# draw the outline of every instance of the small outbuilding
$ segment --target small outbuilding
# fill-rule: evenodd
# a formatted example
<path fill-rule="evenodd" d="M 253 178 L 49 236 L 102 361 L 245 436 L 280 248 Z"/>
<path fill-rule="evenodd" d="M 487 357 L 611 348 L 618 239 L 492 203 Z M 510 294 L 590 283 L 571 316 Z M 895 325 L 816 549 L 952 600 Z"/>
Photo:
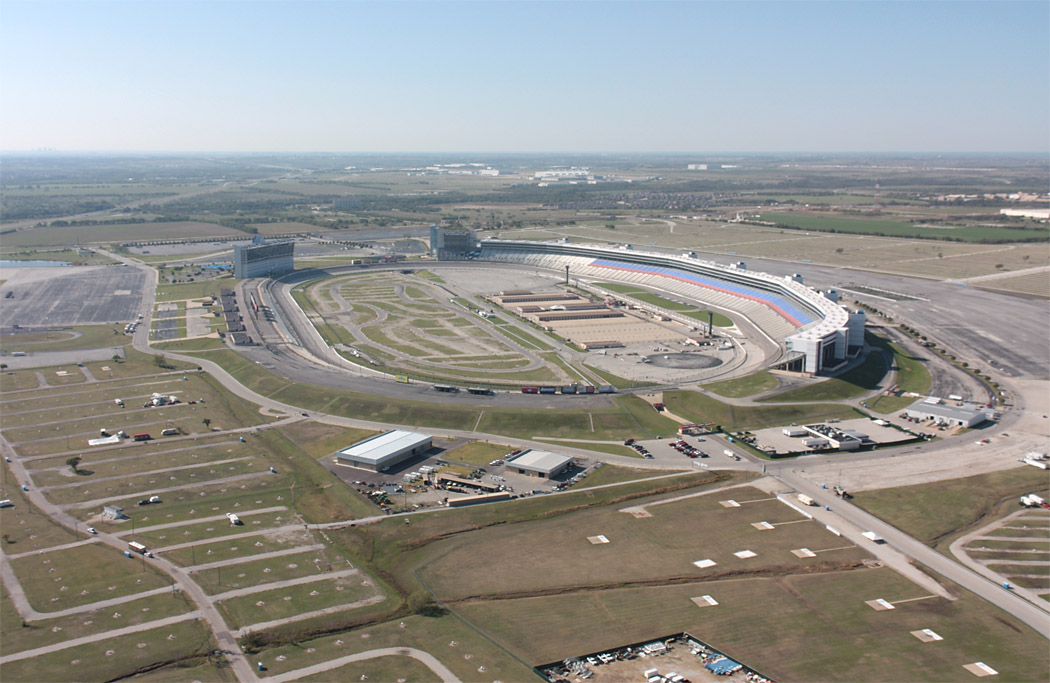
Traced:
<path fill-rule="evenodd" d="M 430 450 L 433 444 L 433 436 L 401 430 L 392 430 L 360 442 L 337 452 L 335 460 L 336 464 L 377 472 L 383 471 L 399 463 Z"/>
<path fill-rule="evenodd" d="M 530 449 L 513 458 L 506 461 L 507 468 L 511 471 L 530 476 L 549 479 L 558 475 L 572 463 L 573 458 L 550 452 Z"/>
<path fill-rule="evenodd" d="M 122 508 L 114 505 L 106 505 L 103 509 L 102 516 L 103 520 L 112 521 L 127 519 Z"/>

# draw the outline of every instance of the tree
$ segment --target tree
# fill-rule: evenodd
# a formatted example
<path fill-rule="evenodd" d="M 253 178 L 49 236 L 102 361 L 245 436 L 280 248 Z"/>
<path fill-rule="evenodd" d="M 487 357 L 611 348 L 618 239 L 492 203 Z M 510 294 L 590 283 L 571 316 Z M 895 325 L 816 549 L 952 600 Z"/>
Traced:
<path fill-rule="evenodd" d="M 82 459 L 80 456 L 72 456 L 66 460 L 66 464 L 69 465 L 75 474 L 79 472 L 78 466 Z"/>
<path fill-rule="evenodd" d="M 202 419 L 202 423 L 203 423 L 206 429 L 211 427 L 210 426 L 211 422 L 210 418 L 206 417 Z"/>

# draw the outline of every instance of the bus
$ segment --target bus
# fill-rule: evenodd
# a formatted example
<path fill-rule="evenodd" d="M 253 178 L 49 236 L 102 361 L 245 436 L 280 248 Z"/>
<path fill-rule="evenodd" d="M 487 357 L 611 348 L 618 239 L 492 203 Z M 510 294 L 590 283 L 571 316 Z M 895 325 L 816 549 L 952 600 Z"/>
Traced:
<path fill-rule="evenodd" d="M 132 541 L 133 542 L 129 542 L 129 550 L 136 553 L 143 555 L 149 554 L 147 547 L 141 543 Z"/>

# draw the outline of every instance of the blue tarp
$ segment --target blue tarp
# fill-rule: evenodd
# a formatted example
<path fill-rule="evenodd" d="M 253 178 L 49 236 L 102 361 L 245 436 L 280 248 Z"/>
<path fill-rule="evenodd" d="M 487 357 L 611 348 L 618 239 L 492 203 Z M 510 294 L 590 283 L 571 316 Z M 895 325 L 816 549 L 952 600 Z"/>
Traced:
<path fill-rule="evenodd" d="M 704 667 L 718 675 L 728 675 L 742 668 L 742 665 L 728 658 L 720 658 L 707 663 Z"/>

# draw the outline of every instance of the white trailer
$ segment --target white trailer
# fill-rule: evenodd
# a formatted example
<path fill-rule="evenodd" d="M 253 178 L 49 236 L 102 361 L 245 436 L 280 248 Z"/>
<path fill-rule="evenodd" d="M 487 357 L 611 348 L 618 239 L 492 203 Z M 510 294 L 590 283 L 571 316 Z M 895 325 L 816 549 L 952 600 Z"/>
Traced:
<path fill-rule="evenodd" d="M 1027 508 L 1040 507 L 1044 507 L 1046 504 L 1044 500 L 1039 496 L 1035 494 L 1029 494 L 1020 498 L 1020 505 Z"/>
<path fill-rule="evenodd" d="M 875 543 L 885 543 L 885 541 L 880 535 L 875 532 L 871 531 L 866 531 L 862 533 L 862 536 Z"/>
<path fill-rule="evenodd" d="M 805 494 L 799 493 L 797 497 L 800 503 L 806 506 L 812 506 L 816 505 L 815 501 L 809 496 Z"/>
<path fill-rule="evenodd" d="M 232 513 L 226 513 L 231 525 L 234 526 L 238 526 L 242 524 L 241 520 L 239 518 L 236 514 Z"/>

